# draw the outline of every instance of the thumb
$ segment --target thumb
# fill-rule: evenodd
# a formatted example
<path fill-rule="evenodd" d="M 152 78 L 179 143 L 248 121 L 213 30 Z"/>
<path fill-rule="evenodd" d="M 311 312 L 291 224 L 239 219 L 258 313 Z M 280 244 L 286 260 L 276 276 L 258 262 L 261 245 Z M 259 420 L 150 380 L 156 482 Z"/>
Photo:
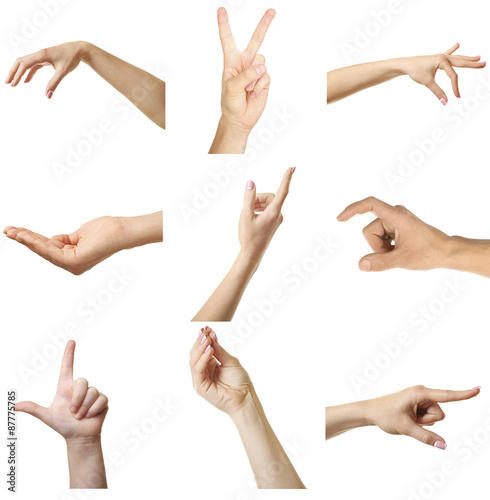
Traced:
<path fill-rule="evenodd" d="M 217 336 L 214 330 L 211 336 L 213 341 L 212 346 L 214 350 L 214 357 L 222 364 L 236 364 L 236 358 L 226 351 L 218 342 Z"/>
<path fill-rule="evenodd" d="M 405 434 L 423 443 L 440 449 L 445 450 L 447 446 L 443 438 L 437 434 L 424 428 L 420 426 L 415 423 L 412 423 Z"/>
<path fill-rule="evenodd" d="M 243 210 L 250 215 L 253 215 L 255 206 L 256 198 L 256 187 L 253 181 L 249 180 L 246 184 L 246 187 L 244 197 L 244 201 Z"/>
<path fill-rule="evenodd" d="M 359 270 L 367 272 L 378 272 L 396 268 L 398 265 L 398 255 L 395 249 L 389 252 L 381 253 L 377 253 L 369 254 L 363 257 L 359 262 Z"/>
<path fill-rule="evenodd" d="M 64 72 L 58 71 L 57 70 L 49 82 L 46 88 L 46 95 L 50 100 L 52 96 L 57 87 L 64 77 L 66 76 Z"/>
<path fill-rule="evenodd" d="M 49 412 L 48 408 L 41 406 L 36 403 L 29 401 L 20 402 L 15 404 L 15 411 L 19 412 L 23 412 L 31 415 L 37 418 L 43 422 L 47 423 L 48 412 Z"/>
<path fill-rule="evenodd" d="M 263 64 L 259 64 L 248 68 L 244 71 L 230 80 L 227 84 L 232 91 L 239 92 L 243 91 L 249 84 L 255 82 L 258 78 L 266 73 L 266 68 Z"/>
<path fill-rule="evenodd" d="M 434 94 L 439 100 L 443 106 L 446 106 L 447 102 L 447 96 L 443 90 L 439 87 L 435 81 L 434 79 L 431 83 L 427 84 L 427 88 L 433 92 Z"/>

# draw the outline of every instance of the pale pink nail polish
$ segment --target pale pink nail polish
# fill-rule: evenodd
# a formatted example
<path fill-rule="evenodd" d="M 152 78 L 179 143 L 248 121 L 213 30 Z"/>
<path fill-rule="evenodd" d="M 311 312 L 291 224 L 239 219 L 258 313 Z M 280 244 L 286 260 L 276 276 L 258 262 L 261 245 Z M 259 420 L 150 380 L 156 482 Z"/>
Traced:
<path fill-rule="evenodd" d="M 256 97 L 256 93 L 255 92 L 251 92 L 250 95 L 253 99 L 254 98 Z"/>
<path fill-rule="evenodd" d="M 295 174 L 294 173 L 296 169 L 296 167 L 292 167 L 291 174 Z"/>
<path fill-rule="evenodd" d="M 475 387 L 474 387 L 470 390 L 480 390 L 481 388 L 481 386 L 477 386 Z"/>
<path fill-rule="evenodd" d="M 486 64 L 486 61 L 480 61 L 480 63 L 485 64 Z"/>
<path fill-rule="evenodd" d="M 206 341 L 207 337 L 206 335 L 203 335 L 200 343 L 202 344 Z"/>
<path fill-rule="evenodd" d="M 80 412 L 76 414 L 75 417 L 76 418 L 80 420 L 82 418 L 82 414 Z"/>
<path fill-rule="evenodd" d="M 207 353 L 209 350 L 211 346 L 209 345 L 208 345 L 205 350 L 204 352 Z"/>
<path fill-rule="evenodd" d="M 446 443 L 438 440 L 434 443 L 434 447 L 439 448 L 437 449 L 445 450 L 447 447 Z"/>
<path fill-rule="evenodd" d="M 217 344 L 218 342 L 218 340 L 217 335 L 214 331 L 212 334 L 213 339 Z"/>
<path fill-rule="evenodd" d="M 71 407 L 70 410 L 70 412 L 75 413 L 77 410 L 77 408 L 75 407 Z"/>
<path fill-rule="evenodd" d="M 253 83 L 251 83 L 247 85 L 245 89 L 247 91 L 251 91 L 253 87 Z"/>
<path fill-rule="evenodd" d="M 256 66 L 256 71 L 258 75 L 261 75 L 265 73 L 265 67 L 261 65 L 257 67 Z"/>
<path fill-rule="evenodd" d="M 246 185 L 246 189 L 249 190 L 253 189 L 254 187 L 254 182 L 252 180 L 248 180 L 250 181 L 247 181 Z"/>
<path fill-rule="evenodd" d="M 445 98 L 441 98 L 440 101 L 443 106 L 446 106 L 447 104 L 447 100 Z"/>
<path fill-rule="evenodd" d="M 49 98 L 50 100 L 53 94 L 53 91 L 51 90 L 50 89 L 47 93 L 48 100 Z"/>

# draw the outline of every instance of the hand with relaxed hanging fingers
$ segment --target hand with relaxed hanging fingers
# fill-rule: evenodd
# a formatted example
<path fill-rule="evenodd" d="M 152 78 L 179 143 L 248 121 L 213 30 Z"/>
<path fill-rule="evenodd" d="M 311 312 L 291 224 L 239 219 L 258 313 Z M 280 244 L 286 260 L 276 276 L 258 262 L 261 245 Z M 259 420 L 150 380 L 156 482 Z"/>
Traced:
<path fill-rule="evenodd" d="M 441 267 L 447 259 L 451 249 L 451 239 L 448 235 L 425 223 L 403 206 L 392 206 L 373 197 L 369 197 L 348 206 L 337 218 L 342 222 L 349 220 L 355 215 L 370 212 L 374 214 L 377 218 L 363 229 L 363 234 L 374 253 L 366 255 L 359 261 L 359 268 L 364 271 L 382 271 L 397 268 L 403 268 L 413 270 L 427 270 Z"/>
<path fill-rule="evenodd" d="M 247 398 L 253 391 L 253 384 L 248 374 L 237 359 L 226 351 L 218 342 L 216 334 L 210 327 L 202 328 L 190 352 L 190 365 L 194 389 L 201 396 L 218 409 L 230 415 L 236 412 L 242 408 Z"/>
<path fill-rule="evenodd" d="M 441 390 L 429 389 L 421 385 L 408 388 L 396 393 L 369 400 L 326 408 L 326 438 L 329 439 L 349 430 L 359 427 L 375 425 L 388 434 L 409 436 L 425 444 L 446 450 L 446 442 L 441 436 L 425 428 L 445 419 L 445 415 L 439 403 L 453 402 L 466 400 L 476 397 L 480 392 L 480 387 L 463 391 Z"/>
<path fill-rule="evenodd" d="M 239 222 L 239 238 L 242 252 L 257 262 L 257 267 L 275 233 L 283 221 L 282 208 L 288 194 L 291 180 L 296 167 L 288 169 L 283 177 L 281 184 L 276 194 L 270 193 L 257 194 L 254 181 L 248 181 L 246 186 L 244 198 L 244 203 Z"/>
<path fill-rule="evenodd" d="M 286 489 L 305 488 L 269 423 L 249 376 L 236 357 L 232 356 L 219 344 L 216 333 L 209 327 L 201 328 L 197 338 L 190 352 L 190 366 L 193 384 L 196 392 L 215 407 L 230 416 L 239 433 L 253 471 L 258 488 Z M 271 471 L 271 464 L 280 464 L 280 467 L 275 467 Z"/>
<path fill-rule="evenodd" d="M 115 217 L 105 216 L 94 219 L 84 224 L 76 231 L 70 234 L 63 234 L 48 238 L 24 228 L 9 226 L 3 231 L 9 238 L 17 241 L 50 262 L 76 275 L 80 275 L 120 250 L 131 248 L 145 244 L 162 241 L 162 211 L 149 215 L 134 217 Z"/>
<path fill-rule="evenodd" d="M 459 55 L 454 55 L 454 53 L 459 47 L 459 42 L 442 54 L 438 54 L 430 56 L 419 56 L 404 58 L 402 66 L 404 72 L 415 82 L 425 86 L 440 100 L 443 105 L 447 105 L 448 99 L 446 94 L 435 81 L 435 77 L 438 70 L 443 70 L 450 79 L 454 95 L 458 98 L 461 98 L 458 83 L 458 76 L 454 68 L 472 68 L 481 69 L 486 66 L 486 62 L 480 60 L 480 56 L 475 56 L 471 57 Z"/>
<path fill-rule="evenodd" d="M 271 9 L 267 10 L 253 34 L 251 40 L 244 51 L 239 51 L 236 47 L 228 20 L 226 9 L 222 7 L 218 10 L 218 19 L 219 33 L 224 56 L 224 66 L 222 80 L 222 95 L 221 102 L 222 114 L 214 142 L 209 153 L 241 153 L 245 151 L 248 135 L 259 119 L 266 105 L 270 82 L 270 77 L 265 66 L 265 57 L 257 53 L 264 39 L 268 29 L 275 15 L 275 11 Z"/>
<path fill-rule="evenodd" d="M 151 74 L 111 54 L 88 42 L 82 41 L 70 42 L 40 50 L 32 54 L 21 57 L 15 61 L 8 74 L 6 82 L 13 87 L 17 86 L 26 73 L 25 83 L 30 82 L 36 73 L 44 66 L 52 66 L 55 72 L 46 87 L 45 94 L 50 100 L 63 79 L 78 67 L 81 61 L 85 63 L 126 98 L 144 114 L 161 128 L 165 128 L 165 82 Z"/>
<path fill-rule="evenodd" d="M 108 411 L 108 398 L 93 387 L 89 387 L 86 379 L 80 378 L 73 381 L 73 372 L 75 345 L 75 341 L 69 341 L 66 346 L 62 362 L 58 385 L 54 399 L 49 407 L 44 407 L 29 401 L 16 403 L 15 410 L 19 412 L 25 412 L 37 418 L 57 432 L 66 440 L 70 467 L 70 481 L 71 487 L 86 488 L 106 488 L 104 465 L 100 440 L 103 423 Z"/>

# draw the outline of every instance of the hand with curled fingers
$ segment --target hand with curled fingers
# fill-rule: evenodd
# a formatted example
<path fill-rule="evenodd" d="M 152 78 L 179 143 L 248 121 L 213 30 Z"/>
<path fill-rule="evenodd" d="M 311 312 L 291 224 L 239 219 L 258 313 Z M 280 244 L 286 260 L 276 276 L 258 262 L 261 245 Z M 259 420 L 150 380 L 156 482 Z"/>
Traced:
<path fill-rule="evenodd" d="M 402 268 L 412 270 L 428 270 L 449 265 L 448 263 L 452 247 L 451 237 L 422 221 L 403 206 L 392 206 L 373 197 L 369 197 L 350 205 L 336 218 L 343 223 L 358 214 L 373 213 L 377 218 L 363 229 L 363 234 L 374 253 L 366 255 L 359 261 L 359 268 L 363 271 L 382 271 L 397 268 Z"/>
<path fill-rule="evenodd" d="M 217 334 L 209 326 L 201 329 L 190 353 L 190 365 L 194 389 L 203 398 L 219 410 L 231 415 L 243 408 L 247 397 L 253 393 L 253 384 L 247 372 L 241 365 L 238 359 L 231 355 L 218 343 Z"/>
<path fill-rule="evenodd" d="M 75 341 L 69 341 L 66 346 L 64 354 L 56 393 L 50 407 L 44 407 L 30 401 L 18 402 L 15 407 L 15 411 L 27 413 L 37 418 L 61 435 L 66 440 L 70 470 L 70 485 L 74 488 L 103 488 L 107 487 L 101 444 L 101 434 L 103 423 L 108 411 L 108 398 L 93 387 L 89 386 L 87 380 L 83 378 L 73 380 L 73 371 L 75 347 Z"/>
<path fill-rule="evenodd" d="M 444 450 L 447 446 L 445 440 L 439 435 L 425 428 L 445 419 L 445 415 L 439 403 L 443 403 L 467 400 L 476 397 L 480 392 L 480 387 L 462 391 L 442 390 L 430 389 L 420 385 L 411 387 L 398 392 L 373 399 L 326 408 L 326 439 L 332 438 L 352 429 L 365 426 L 376 426 L 388 434 L 409 436 L 425 444 Z"/>
<path fill-rule="evenodd" d="M 401 67 L 404 73 L 408 75 L 415 82 L 425 86 L 438 98 L 443 105 L 447 104 L 448 98 L 446 94 L 436 82 L 435 78 L 437 71 L 441 70 L 445 72 L 451 81 L 452 89 L 454 94 L 457 98 L 461 97 L 459 89 L 458 76 L 454 68 L 466 68 L 481 69 L 486 66 L 486 61 L 480 61 L 480 56 L 470 56 L 454 55 L 454 52 L 460 47 L 459 42 L 443 53 L 430 56 L 418 56 L 403 58 L 401 60 Z"/>
<path fill-rule="evenodd" d="M 53 264 L 76 275 L 80 275 L 119 251 L 150 243 L 162 241 L 163 236 L 162 211 L 149 215 L 133 217 L 117 217 L 105 216 L 94 219 L 84 224 L 73 233 L 57 235 L 49 238 L 22 227 L 7 226 L 4 231 L 7 237 L 20 243 Z"/>
<path fill-rule="evenodd" d="M 257 194 L 255 185 L 253 181 L 248 181 L 246 185 L 243 207 L 239 222 L 239 231 L 240 251 L 228 273 L 194 317 L 192 321 L 230 321 L 233 317 L 249 282 L 256 271 L 275 233 L 282 222 L 283 218 L 281 210 L 289 191 L 290 184 L 295 167 L 287 169 L 276 195 L 272 193 Z"/>
<path fill-rule="evenodd" d="M 218 11 L 218 20 L 219 32 L 224 58 L 224 66 L 222 80 L 222 90 L 221 105 L 222 113 L 217 132 L 209 153 L 244 153 L 248 136 L 262 114 L 267 101 L 270 82 L 270 76 L 267 72 L 264 55 L 257 54 L 270 25 L 275 16 L 275 11 L 271 9 L 267 10 L 253 34 L 249 43 L 244 51 L 239 51 L 236 47 L 228 20 L 228 16 L 225 8 L 221 7 Z"/>

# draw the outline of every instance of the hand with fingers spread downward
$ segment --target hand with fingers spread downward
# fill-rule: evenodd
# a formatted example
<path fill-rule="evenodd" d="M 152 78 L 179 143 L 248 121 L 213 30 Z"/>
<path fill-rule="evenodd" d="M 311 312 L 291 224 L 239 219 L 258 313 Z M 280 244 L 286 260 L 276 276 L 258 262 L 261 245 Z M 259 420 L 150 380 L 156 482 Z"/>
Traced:
<path fill-rule="evenodd" d="M 201 329 L 190 352 L 190 366 L 194 388 L 198 394 L 215 407 L 229 415 L 238 430 L 252 468 L 258 488 L 286 489 L 305 488 L 269 423 L 249 376 L 236 357 L 232 356 L 219 344 L 217 334 L 209 326 Z"/>
<path fill-rule="evenodd" d="M 442 54 L 398 58 L 387 60 L 360 64 L 334 70 L 327 74 L 327 104 L 333 103 L 358 92 L 406 74 L 414 81 L 428 88 L 440 101 L 445 106 L 448 101 L 448 96 L 435 81 L 435 77 L 438 70 L 443 70 L 450 79 L 454 95 L 459 98 L 460 94 L 458 82 L 458 76 L 454 68 L 466 68 L 481 69 L 486 66 L 486 61 L 480 61 L 480 56 L 470 56 L 453 55 L 459 47 L 459 42 Z"/>
<path fill-rule="evenodd" d="M 290 184 L 295 167 L 287 169 L 276 195 L 272 193 L 257 194 L 255 185 L 253 181 L 248 181 L 246 185 L 243 208 L 241 214 L 239 224 L 239 237 L 241 249 L 232 267 L 218 287 L 191 321 L 230 321 L 233 317 L 247 286 L 258 267 L 275 233 L 283 220 L 281 210 L 289 191 Z"/>
<path fill-rule="evenodd" d="M 94 219 L 84 224 L 76 231 L 70 234 L 57 235 L 49 238 L 24 228 L 9 226 L 5 228 L 4 232 L 8 238 L 17 241 L 53 264 L 66 270 L 76 275 L 80 275 L 117 252 L 134 247 L 156 242 L 162 242 L 163 236 L 162 211 L 149 215 L 134 217 L 115 217 L 105 216 Z"/>
<path fill-rule="evenodd" d="M 336 218 L 342 222 L 347 221 L 357 214 L 373 213 L 377 218 L 364 228 L 363 233 L 374 253 L 366 255 L 359 261 L 359 268 L 363 271 L 383 271 L 391 269 L 400 268 L 411 270 L 429 270 L 439 268 L 451 269 L 475 273 L 490 278 L 490 240 L 469 239 L 458 236 L 450 236 L 424 222 L 403 206 L 392 206 L 373 197 L 369 197 L 350 205 Z"/>
<path fill-rule="evenodd" d="M 480 387 L 462 391 L 442 390 L 429 389 L 423 386 L 415 386 L 396 393 L 369 400 L 326 408 L 326 440 L 334 437 L 354 428 L 372 425 L 376 426 L 388 434 L 409 436 L 425 444 L 444 450 L 447 446 L 445 440 L 437 434 L 425 428 L 445 419 L 445 415 L 439 403 L 446 403 L 466 400 L 476 397 L 480 392 Z"/>
<path fill-rule="evenodd" d="M 245 152 L 248 136 L 262 114 L 266 104 L 271 80 L 265 65 L 265 57 L 257 53 L 263 41 L 270 25 L 275 16 L 275 11 L 271 9 L 267 10 L 253 34 L 251 40 L 244 51 L 239 51 L 236 47 L 228 20 L 226 9 L 222 7 L 218 10 L 218 21 L 219 33 L 224 56 L 224 65 L 222 81 L 222 95 L 221 102 L 222 114 L 218 127 L 217 132 L 209 153 L 213 154 L 222 153 L 240 154 Z"/>
<path fill-rule="evenodd" d="M 81 378 L 73 381 L 73 372 L 75 345 L 75 341 L 69 341 L 66 346 L 61 368 L 57 390 L 54 399 L 49 407 L 44 407 L 29 401 L 16 403 L 15 410 L 19 412 L 24 412 L 34 416 L 60 434 L 65 440 L 67 445 L 71 488 L 107 488 L 101 441 L 101 432 L 103 423 L 108 411 L 108 398 L 93 387 L 89 387 L 87 380 Z"/>
<path fill-rule="evenodd" d="M 165 83 L 153 75 L 124 61 L 92 44 L 84 41 L 77 41 L 43 49 L 31 54 L 18 58 L 14 63 L 9 72 L 5 83 L 9 84 L 13 87 L 18 85 L 26 72 L 27 74 L 24 83 L 30 82 L 38 71 L 45 66 L 52 66 L 55 72 L 47 85 L 45 92 L 46 96 L 51 99 L 62 80 L 79 66 L 80 62 L 84 62 L 126 98 L 158 126 L 165 129 Z"/>

